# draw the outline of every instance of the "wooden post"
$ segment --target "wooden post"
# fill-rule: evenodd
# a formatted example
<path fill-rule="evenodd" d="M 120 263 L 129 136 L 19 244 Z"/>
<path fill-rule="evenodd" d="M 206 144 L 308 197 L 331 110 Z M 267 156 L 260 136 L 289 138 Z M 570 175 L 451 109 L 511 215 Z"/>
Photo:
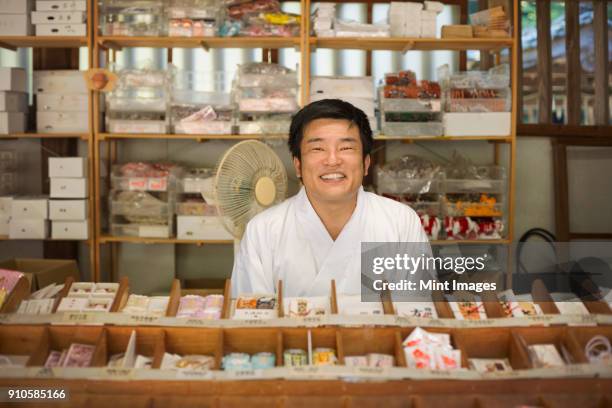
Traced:
<path fill-rule="evenodd" d="M 595 79 L 594 83 L 595 93 L 595 98 L 594 102 L 595 108 L 595 125 L 610 125 L 609 88 L 608 44 L 608 32 L 607 1 L 603 0 L 596 0 L 593 2 L 594 14 L 594 20 L 593 24 L 594 38 L 595 72 Z"/>
<path fill-rule="evenodd" d="M 579 11 L 579 1 L 566 1 L 565 6 L 566 40 L 566 84 L 567 106 L 567 123 L 570 125 L 579 125 L 581 120 L 581 101 L 582 97 L 581 86 L 580 40 Z"/>
<path fill-rule="evenodd" d="M 551 12 L 549 0 L 536 1 L 537 29 L 538 80 L 539 110 L 539 123 L 549 124 L 551 122 L 552 102 L 552 73 L 551 50 L 551 35 L 550 28 Z"/>
<path fill-rule="evenodd" d="M 480 70 L 487 70 L 491 68 L 493 63 L 492 58 L 491 52 L 488 50 L 480 50 Z M 478 6 L 479 10 L 484 10 L 488 8 L 488 0 L 478 0 Z M 505 11 L 508 12 L 508 10 Z"/>

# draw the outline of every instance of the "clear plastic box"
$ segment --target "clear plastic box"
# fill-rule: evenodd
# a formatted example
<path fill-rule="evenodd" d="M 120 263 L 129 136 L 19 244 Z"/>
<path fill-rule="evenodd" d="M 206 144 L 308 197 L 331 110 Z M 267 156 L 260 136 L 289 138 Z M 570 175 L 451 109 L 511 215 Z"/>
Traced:
<path fill-rule="evenodd" d="M 164 3 L 160 0 L 103 0 L 102 3 L 100 21 L 100 28 L 103 35 L 108 36 L 160 36 L 164 35 L 165 22 Z"/>
<path fill-rule="evenodd" d="M 106 107 L 109 112 L 115 111 L 144 112 L 165 112 L 167 105 L 166 93 L 163 89 L 147 88 L 133 88 L 120 90 L 110 93 L 106 99 Z"/>
<path fill-rule="evenodd" d="M 111 187 L 113 190 L 134 191 L 145 191 L 164 192 L 176 190 L 176 180 L 180 175 L 182 171 L 179 167 L 175 167 L 166 172 L 162 171 L 156 172 L 152 175 L 147 175 L 147 163 L 138 163 L 133 166 L 140 166 L 133 171 L 130 175 L 126 175 L 125 165 L 115 165 L 112 170 L 111 177 Z M 139 168 L 143 168 L 142 172 Z"/>
<path fill-rule="evenodd" d="M 261 120 L 247 121 L 238 121 L 238 128 L 239 134 L 288 134 L 291 122 L 290 120 L 259 119 Z"/>
<path fill-rule="evenodd" d="M 169 217 L 173 212 L 173 203 L 170 201 L 167 193 L 161 193 L 160 197 L 155 197 L 148 193 L 139 191 L 113 191 L 110 198 L 109 209 L 112 215 L 120 215 L 125 217 L 136 218 L 140 217 L 145 218 L 157 218 L 161 219 Z"/>
<path fill-rule="evenodd" d="M 213 178 L 216 170 L 208 168 L 203 168 L 201 169 L 191 169 L 179 180 L 179 191 L 183 193 L 200 194 L 203 192 L 211 192 L 213 187 Z"/>
<path fill-rule="evenodd" d="M 210 216 L 218 216 L 217 208 L 213 205 L 208 204 L 203 201 L 189 201 L 181 202 L 177 203 L 176 208 L 176 215 L 187 215 Z"/>
<path fill-rule="evenodd" d="M 383 121 L 381 127 L 381 132 L 386 136 L 396 137 L 411 136 L 442 136 L 444 132 L 443 124 L 436 122 L 393 122 Z"/>
<path fill-rule="evenodd" d="M 121 223 L 112 223 L 110 229 L 111 235 L 116 236 L 143 237 L 141 238 L 168 238 L 172 236 L 173 230 L 173 224 L 171 223 L 166 225 L 152 224 L 143 224 Z"/>
<path fill-rule="evenodd" d="M 506 190 L 506 175 L 505 168 L 501 166 L 476 166 L 473 174 L 468 178 L 452 178 L 455 176 L 447 171 L 443 183 L 443 191 L 446 193 L 473 193 L 504 194 Z"/>

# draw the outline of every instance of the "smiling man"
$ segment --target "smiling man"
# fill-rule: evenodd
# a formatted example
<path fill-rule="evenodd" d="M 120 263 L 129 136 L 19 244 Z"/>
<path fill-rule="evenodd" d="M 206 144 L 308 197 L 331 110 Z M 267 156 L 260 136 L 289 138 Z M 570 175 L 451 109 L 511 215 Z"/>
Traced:
<path fill-rule="evenodd" d="M 303 185 L 298 194 L 254 217 L 248 224 L 235 261 L 232 278 L 233 297 L 243 293 L 275 293 L 278 280 L 283 280 L 284 296 L 329 296 L 331 279 L 335 279 L 338 293 L 360 293 L 361 283 L 360 255 L 362 242 L 428 242 L 416 212 L 405 205 L 363 190 L 362 185 L 364 176 L 368 174 L 373 140 L 372 133 L 366 114 L 346 101 L 328 99 L 308 104 L 296 114 L 290 126 L 289 144 L 296 172 Z"/>

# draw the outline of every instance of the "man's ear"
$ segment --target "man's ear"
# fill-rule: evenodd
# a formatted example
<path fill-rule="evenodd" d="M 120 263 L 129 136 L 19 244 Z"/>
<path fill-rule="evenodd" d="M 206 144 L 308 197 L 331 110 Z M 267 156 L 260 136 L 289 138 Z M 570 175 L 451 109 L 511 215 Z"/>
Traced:
<path fill-rule="evenodd" d="M 293 157 L 293 163 L 295 168 L 296 174 L 298 178 L 301 178 L 301 163 L 299 158 L 295 157 Z"/>
<path fill-rule="evenodd" d="M 365 156 L 364 163 L 364 176 L 366 176 L 368 175 L 368 171 L 371 163 L 370 155 L 369 154 Z"/>

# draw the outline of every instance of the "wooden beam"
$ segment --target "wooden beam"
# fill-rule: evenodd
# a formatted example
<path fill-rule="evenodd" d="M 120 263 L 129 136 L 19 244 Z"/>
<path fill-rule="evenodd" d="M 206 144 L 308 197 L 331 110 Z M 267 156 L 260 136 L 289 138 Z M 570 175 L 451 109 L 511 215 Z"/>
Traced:
<path fill-rule="evenodd" d="M 517 97 L 517 124 L 520 125 L 523 121 L 523 67 L 522 44 L 522 10 L 521 1 L 517 1 L 516 10 L 517 16 L 515 19 L 517 25 L 513 28 L 517 34 L 515 35 L 516 41 L 516 48 L 517 56 L 516 60 L 517 66 L 516 68 L 517 72 L 517 81 L 516 85 L 512 85 L 517 89 L 516 95 Z"/>
<path fill-rule="evenodd" d="M 594 16 L 594 44 L 595 66 L 595 124 L 598 125 L 609 125 L 610 121 L 609 92 L 609 86 L 608 43 L 608 32 L 607 1 L 603 0 L 596 0 L 593 2 Z"/>
<path fill-rule="evenodd" d="M 538 83 L 539 105 L 539 123 L 547 124 L 551 123 L 552 103 L 552 92 L 551 83 L 552 79 L 551 46 L 551 9 L 549 0 L 536 1 L 537 31 L 537 48 L 539 79 Z"/>
<path fill-rule="evenodd" d="M 567 106 L 567 124 L 572 125 L 579 125 L 581 121 L 581 74 L 580 49 L 579 3 L 578 1 L 566 1 L 565 6 L 566 42 L 566 74 L 567 80 L 566 84 Z"/>
<path fill-rule="evenodd" d="M 553 157 L 555 206 L 555 234 L 559 242 L 565 242 L 569 240 L 569 201 L 568 186 L 567 163 L 567 150 L 565 144 L 555 142 L 553 145 Z"/>
<path fill-rule="evenodd" d="M 460 8 L 460 24 L 464 25 L 468 23 L 468 0 L 459 0 Z M 467 71 L 467 52 L 462 50 L 459 54 L 459 71 Z"/>
<path fill-rule="evenodd" d="M 519 124 L 517 127 L 517 135 L 524 137 L 548 137 L 561 139 L 566 138 L 584 137 L 585 138 L 603 138 L 607 137 L 612 143 L 612 139 L 610 136 L 612 131 L 610 126 L 588 126 L 566 125 L 540 124 Z"/>

